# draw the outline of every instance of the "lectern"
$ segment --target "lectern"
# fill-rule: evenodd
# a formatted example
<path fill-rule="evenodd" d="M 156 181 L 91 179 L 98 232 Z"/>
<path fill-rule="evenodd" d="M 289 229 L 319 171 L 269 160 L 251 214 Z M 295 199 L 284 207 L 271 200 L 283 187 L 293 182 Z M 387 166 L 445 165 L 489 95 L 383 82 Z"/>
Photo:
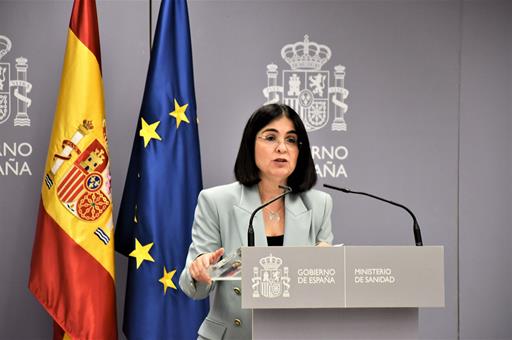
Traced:
<path fill-rule="evenodd" d="M 411 247 L 407 246 L 342 246 L 338 247 L 258 247 L 242 248 L 242 308 L 253 308 L 253 339 L 418 339 L 418 308 L 431 307 L 444 307 L 444 250 L 442 246 Z"/>

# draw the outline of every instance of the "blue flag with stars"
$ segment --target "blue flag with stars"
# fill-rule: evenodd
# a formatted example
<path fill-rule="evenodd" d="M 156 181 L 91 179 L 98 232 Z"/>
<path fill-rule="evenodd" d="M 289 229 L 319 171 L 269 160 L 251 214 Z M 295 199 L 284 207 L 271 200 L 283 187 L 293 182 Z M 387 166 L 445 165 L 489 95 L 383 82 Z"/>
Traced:
<path fill-rule="evenodd" d="M 189 25 L 186 0 L 163 0 L 161 4 L 141 108 L 115 234 L 116 250 L 129 258 L 123 329 L 128 339 L 196 339 L 198 329 L 208 310 L 208 300 L 195 301 L 187 297 L 180 289 L 178 283 L 180 274 L 185 265 L 188 248 L 191 242 L 191 229 L 198 194 L 202 187 L 198 134 Z"/>

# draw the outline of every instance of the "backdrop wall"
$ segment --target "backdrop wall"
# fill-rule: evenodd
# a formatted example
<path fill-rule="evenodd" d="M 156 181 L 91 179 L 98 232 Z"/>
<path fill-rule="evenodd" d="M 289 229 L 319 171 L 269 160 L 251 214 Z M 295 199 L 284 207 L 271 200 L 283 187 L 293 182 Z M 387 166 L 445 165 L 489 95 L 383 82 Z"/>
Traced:
<path fill-rule="evenodd" d="M 233 181 L 232 169 L 244 124 L 254 109 L 277 96 L 300 109 L 311 130 L 310 135 L 320 183 L 328 183 L 376 193 L 409 206 L 417 215 L 426 245 L 445 245 L 446 308 L 420 311 L 420 335 L 425 339 L 509 339 L 512 335 L 511 253 L 512 183 L 508 178 L 512 167 L 512 59 L 512 4 L 506 1 L 416 0 L 366 1 L 310 1 L 189 1 L 204 184 L 205 188 Z M 13 96 L 15 86 L 0 89 L 10 97 L 10 115 L 0 116 L 0 238 L 2 278 L 0 282 L 0 339 L 43 339 L 51 337 L 51 321 L 26 288 L 43 170 L 59 84 L 72 1 L 0 1 L 0 35 L 9 38 L 13 48 L 0 59 L 0 67 L 10 65 L 10 80 L 21 79 L 22 57 L 27 60 L 25 91 L 31 102 L 26 110 L 31 126 L 14 126 L 15 120 L 27 103 Z M 155 27 L 159 1 L 97 1 L 98 8 L 115 211 L 117 216 L 147 70 L 151 31 Z M 349 244 L 413 244 L 412 223 L 405 212 L 369 199 L 333 192 L 335 242 Z M 280 53 L 287 44 L 307 44 L 307 39 L 330 51 L 317 72 L 308 73 L 303 67 L 289 64 Z M 126 258 L 117 257 L 118 315 L 121 322 L 124 295 Z M 311 92 L 316 100 L 309 104 L 298 93 Z M 326 100 L 329 90 L 339 101 L 338 105 Z"/>

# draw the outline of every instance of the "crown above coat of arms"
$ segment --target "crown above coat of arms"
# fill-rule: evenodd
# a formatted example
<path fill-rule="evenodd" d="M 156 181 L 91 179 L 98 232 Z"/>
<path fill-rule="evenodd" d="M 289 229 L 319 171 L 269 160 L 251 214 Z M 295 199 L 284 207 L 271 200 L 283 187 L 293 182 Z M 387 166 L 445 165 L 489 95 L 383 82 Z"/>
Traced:
<path fill-rule="evenodd" d="M 0 34 L 0 60 L 4 56 L 11 50 L 12 46 L 11 40 L 5 36 L 1 36 Z"/>
<path fill-rule="evenodd" d="M 266 270 L 276 270 L 280 267 L 282 263 L 282 259 L 281 259 L 270 254 L 269 256 L 260 259 L 259 264 Z"/>
<path fill-rule="evenodd" d="M 292 70 L 299 69 L 307 69 L 320 70 L 325 63 L 331 58 L 331 51 L 328 46 L 309 41 L 309 36 L 305 34 L 303 43 L 301 41 L 291 44 L 285 45 L 281 50 L 281 56 L 290 66 Z"/>

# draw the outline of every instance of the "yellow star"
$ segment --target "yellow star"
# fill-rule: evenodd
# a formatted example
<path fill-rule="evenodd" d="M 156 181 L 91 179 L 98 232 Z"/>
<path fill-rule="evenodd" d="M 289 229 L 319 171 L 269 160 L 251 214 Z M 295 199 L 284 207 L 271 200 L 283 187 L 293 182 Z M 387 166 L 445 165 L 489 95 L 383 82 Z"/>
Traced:
<path fill-rule="evenodd" d="M 164 265 L 164 273 L 162 278 L 160 278 L 159 282 L 161 282 L 163 284 L 164 288 L 164 296 L 166 293 L 167 288 L 172 288 L 176 290 L 177 289 L 175 285 L 172 280 L 173 277 L 176 271 L 176 269 L 173 270 L 169 272 L 166 271 L 166 267 Z"/>
<path fill-rule="evenodd" d="M 136 258 L 137 265 L 137 269 L 138 269 L 144 260 L 155 262 L 151 255 L 150 256 L 149 252 L 154 243 L 153 242 L 146 245 L 142 246 L 136 238 L 135 240 L 135 250 L 134 250 L 128 255 Z"/>
<path fill-rule="evenodd" d="M 190 124 L 188 118 L 185 113 L 186 109 L 188 108 L 188 104 L 184 104 L 183 106 L 180 106 L 176 99 L 174 99 L 174 103 L 175 107 L 174 111 L 173 111 L 168 114 L 176 118 L 176 127 L 179 128 L 180 123 L 183 121 Z"/>
<path fill-rule="evenodd" d="M 139 132 L 139 136 L 143 137 L 144 141 L 144 146 L 146 149 L 146 147 L 152 138 L 153 139 L 161 140 L 161 138 L 156 131 L 156 129 L 160 123 L 160 121 L 154 122 L 156 123 L 149 124 L 141 117 L 142 124 L 142 128 Z"/>

